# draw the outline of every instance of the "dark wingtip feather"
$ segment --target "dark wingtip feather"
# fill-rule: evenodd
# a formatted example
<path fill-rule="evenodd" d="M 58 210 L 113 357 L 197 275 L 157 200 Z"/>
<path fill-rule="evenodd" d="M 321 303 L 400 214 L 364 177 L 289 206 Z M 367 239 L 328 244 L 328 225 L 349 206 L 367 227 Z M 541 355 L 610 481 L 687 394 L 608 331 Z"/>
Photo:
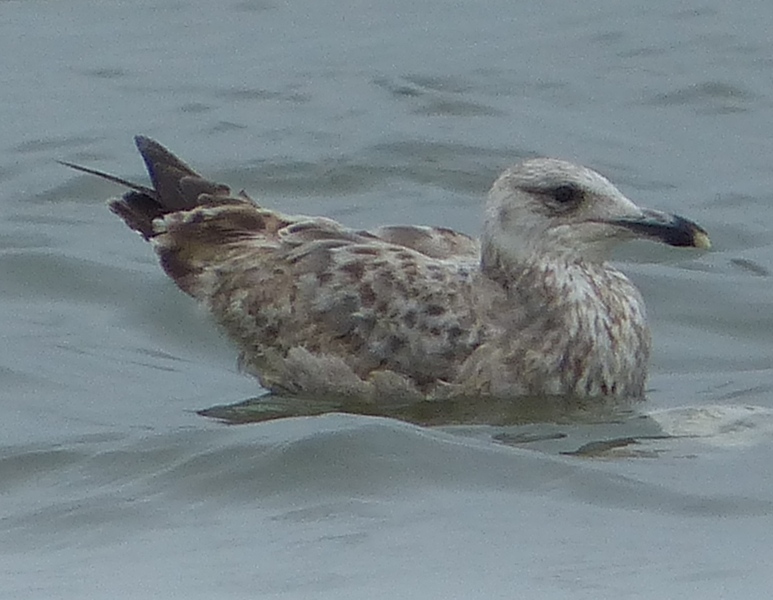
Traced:
<path fill-rule="evenodd" d="M 151 138 L 143 135 L 138 135 L 134 138 L 136 146 L 142 157 L 152 182 L 153 188 L 134 183 L 107 173 L 65 161 L 57 161 L 72 169 L 97 176 L 130 189 L 119 199 L 114 199 L 109 202 L 110 210 L 123 219 L 130 228 L 138 232 L 147 240 L 154 235 L 152 223 L 155 219 L 171 213 L 193 209 L 202 203 L 202 198 L 209 202 L 214 198 L 227 198 L 231 192 L 227 186 L 208 181 L 163 146 Z"/>
<path fill-rule="evenodd" d="M 227 196 L 231 192 L 227 186 L 216 184 L 205 179 L 162 145 L 149 137 L 138 135 L 135 139 L 135 143 L 145 163 L 159 201 L 168 212 L 191 209 L 199 205 L 199 195 L 208 194 L 220 196 Z"/>
<path fill-rule="evenodd" d="M 55 161 L 62 165 L 75 170 L 100 177 L 101 178 L 137 191 L 152 197 L 156 196 L 153 189 L 143 186 L 104 172 L 66 161 L 60 160 Z"/>
<path fill-rule="evenodd" d="M 145 194 L 131 191 L 124 194 L 122 198 L 110 200 L 108 204 L 109 209 L 123 220 L 127 226 L 141 234 L 145 240 L 149 240 L 153 235 L 153 220 L 164 215 L 164 211 L 160 204 L 153 198 Z"/>

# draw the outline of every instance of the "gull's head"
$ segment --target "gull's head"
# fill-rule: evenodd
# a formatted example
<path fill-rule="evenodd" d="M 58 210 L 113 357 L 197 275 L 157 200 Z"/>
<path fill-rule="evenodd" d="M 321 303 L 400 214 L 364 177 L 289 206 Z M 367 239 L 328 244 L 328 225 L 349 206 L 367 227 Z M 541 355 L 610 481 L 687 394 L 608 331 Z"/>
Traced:
<path fill-rule="evenodd" d="M 487 204 L 483 240 L 485 262 L 487 253 L 518 262 L 535 257 L 555 256 L 558 260 L 592 262 L 603 262 L 616 243 L 636 238 L 650 239 L 674 246 L 708 248 L 710 244 L 706 231 L 693 222 L 678 216 L 639 207 L 626 197 L 607 179 L 593 170 L 557 159 L 537 158 L 524 161 L 505 171 L 492 186 Z"/>

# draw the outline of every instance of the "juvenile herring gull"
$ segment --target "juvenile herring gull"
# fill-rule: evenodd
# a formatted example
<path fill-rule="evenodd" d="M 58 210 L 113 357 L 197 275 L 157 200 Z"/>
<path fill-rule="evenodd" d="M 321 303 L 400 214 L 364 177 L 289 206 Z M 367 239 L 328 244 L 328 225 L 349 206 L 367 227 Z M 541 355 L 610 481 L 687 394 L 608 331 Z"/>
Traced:
<path fill-rule="evenodd" d="M 185 292 L 203 304 L 240 349 L 240 364 L 271 391 L 304 396 L 335 395 L 378 401 L 425 398 L 542 396 L 636 398 L 643 397 L 650 346 L 642 296 L 628 278 L 606 262 L 612 246 L 630 238 L 647 238 L 675 246 L 709 248 L 706 230 L 685 218 L 638 207 L 605 178 L 591 169 L 550 158 L 529 159 L 506 170 L 495 182 L 489 194 L 480 241 L 449 229 L 417 226 L 388 226 L 369 231 L 352 230 L 328 218 L 287 215 L 259 206 L 243 192 L 232 196 L 229 187 L 206 180 L 154 140 L 139 136 L 134 139 L 150 174 L 152 189 L 87 168 L 66 164 L 131 188 L 123 197 L 109 200 L 109 208 L 152 245 L 166 274 Z"/>

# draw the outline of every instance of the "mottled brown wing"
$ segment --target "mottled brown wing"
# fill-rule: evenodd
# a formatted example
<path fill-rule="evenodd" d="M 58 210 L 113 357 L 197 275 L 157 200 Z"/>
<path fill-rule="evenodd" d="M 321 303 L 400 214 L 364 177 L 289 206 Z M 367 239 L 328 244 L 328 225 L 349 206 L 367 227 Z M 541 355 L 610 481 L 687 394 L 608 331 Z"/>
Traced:
<path fill-rule="evenodd" d="M 362 379 L 375 370 L 390 370 L 410 378 L 420 387 L 452 378 L 459 363 L 480 343 L 483 331 L 473 307 L 475 261 L 436 259 L 406 247 L 387 242 L 372 234 L 352 231 L 328 219 L 292 219 L 245 202 L 222 202 L 157 218 L 152 242 L 167 273 L 186 291 L 203 302 L 242 350 L 244 364 L 261 375 L 266 369 L 266 355 L 284 355 L 298 346 L 316 355 L 340 358 Z"/>
<path fill-rule="evenodd" d="M 305 391 L 294 371 L 299 363 L 286 357 L 314 357 L 328 372 L 316 381 L 337 372 L 363 383 L 375 373 L 409 379 L 409 385 L 422 392 L 454 377 L 459 365 L 481 342 L 486 333 L 476 309 L 474 280 L 479 252 L 476 240 L 447 229 L 403 226 L 384 227 L 372 232 L 353 231 L 327 218 L 291 217 L 260 207 L 244 194 L 234 198 L 227 187 L 206 180 L 158 143 L 142 136 L 135 139 L 152 179 L 152 189 L 92 170 L 70 165 L 131 187 L 131 191 L 109 203 L 110 209 L 153 244 L 165 271 L 181 289 L 205 304 L 241 350 L 243 363 L 270 388 L 296 392 Z M 307 372 L 314 361 L 304 359 Z"/>
<path fill-rule="evenodd" d="M 377 237 L 387 242 L 409 248 L 432 258 L 443 259 L 461 259 L 478 260 L 480 253 L 480 246 L 478 241 L 471 237 L 447 228 L 437 227 L 398 225 L 400 226 L 383 226 L 371 232 Z"/>

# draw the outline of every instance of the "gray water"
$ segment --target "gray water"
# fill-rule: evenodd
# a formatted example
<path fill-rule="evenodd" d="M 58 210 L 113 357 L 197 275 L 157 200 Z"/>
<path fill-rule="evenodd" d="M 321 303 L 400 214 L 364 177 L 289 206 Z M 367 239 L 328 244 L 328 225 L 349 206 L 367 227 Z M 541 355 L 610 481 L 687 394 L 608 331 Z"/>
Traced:
<path fill-rule="evenodd" d="M 735 4 L 709 0 L 678 3 L 458 1 L 394 2 L 224 0 L 85 1 L 0 1 L 0 402 L 0 595 L 4 598 L 766 598 L 770 592 L 773 438 L 773 201 L 773 4 L 759 0 Z M 486 189 L 500 170 L 526 155 L 559 156 L 595 167 L 641 205 L 684 214 L 708 228 L 715 247 L 707 254 L 640 243 L 622 249 L 617 258 L 647 299 L 655 346 L 647 401 L 630 413 L 501 426 L 482 418 L 431 427 L 364 415 L 330 414 L 231 426 L 195 412 L 260 396 L 258 383 L 237 372 L 234 351 L 195 305 L 164 278 L 148 247 L 105 209 L 104 199 L 119 192 L 114 185 L 68 171 L 55 162 L 59 158 L 146 181 L 130 136 L 140 133 L 159 139 L 201 171 L 288 213 L 326 214 L 358 228 L 385 223 L 429 223 L 476 233 Z"/>

